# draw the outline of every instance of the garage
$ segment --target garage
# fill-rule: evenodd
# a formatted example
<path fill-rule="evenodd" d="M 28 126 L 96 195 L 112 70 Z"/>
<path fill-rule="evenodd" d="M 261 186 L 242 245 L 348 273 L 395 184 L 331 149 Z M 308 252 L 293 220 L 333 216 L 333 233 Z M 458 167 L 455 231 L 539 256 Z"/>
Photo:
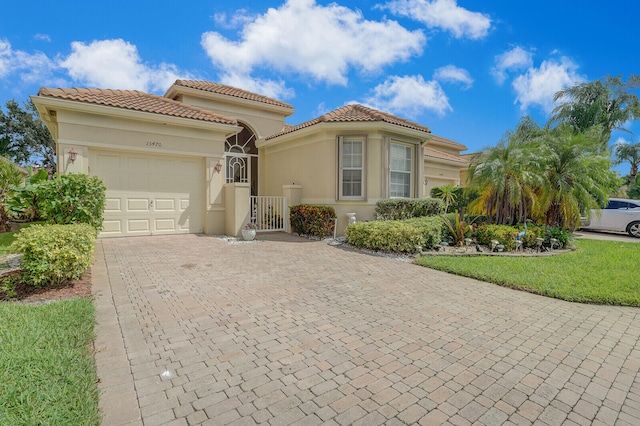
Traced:
<path fill-rule="evenodd" d="M 90 174 L 101 178 L 107 188 L 102 237 L 192 233 L 203 233 L 204 195 L 204 162 L 202 158 L 181 156 L 131 153 L 116 151 L 89 149 Z"/>

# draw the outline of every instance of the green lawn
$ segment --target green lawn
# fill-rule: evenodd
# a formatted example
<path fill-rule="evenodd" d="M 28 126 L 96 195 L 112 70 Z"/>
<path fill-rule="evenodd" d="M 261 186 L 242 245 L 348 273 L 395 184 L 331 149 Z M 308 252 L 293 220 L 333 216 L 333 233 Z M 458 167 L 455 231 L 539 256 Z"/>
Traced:
<path fill-rule="evenodd" d="M 8 254 L 12 253 L 10 252 L 9 248 L 11 244 L 15 239 L 15 233 L 13 232 L 7 232 L 5 233 L 0 233 L 0 256 Z"/>
<path fill-rule="evenodd" d="M 10 246 L 15 239 L 16 232 L 5 232 L 0 234 L 0 256 L 6 255 L 11 253 L 10 248 L 9 250 Z M 22 228 L 31 226 L 34 224 L 38 224 L 41 222 L 32 222 L 21 225 Z"/>
<path fill-rule="evenodd" d="M 92 350 L 94 310 L 91 300 L 86 298 L 33 306 L 10 303 L 0 303 L 0 425 L 99 425 L 97 380 Z"/>
<path fill-rule="evenodd" d="M 640 306 L 640 276 L 638 270 L 640 259 L 640 244 L 590 240 L 578 240 L 575 244 L 579 250 L 556 256 L 543 257 L 471 256 L 467 257 L 425 256 L 416 261 L 419 265 L 538 294 L 575 302 L 593 303 L 632 306 Z"/>

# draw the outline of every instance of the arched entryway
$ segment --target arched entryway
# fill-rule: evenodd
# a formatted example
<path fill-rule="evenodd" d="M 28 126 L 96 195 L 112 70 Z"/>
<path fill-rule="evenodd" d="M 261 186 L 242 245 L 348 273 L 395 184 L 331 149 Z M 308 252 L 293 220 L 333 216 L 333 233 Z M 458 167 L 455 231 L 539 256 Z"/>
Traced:
<path fill-rule="evenodd" d="M 255 144 L 256 138 L 255 132 L 246 124 L 239 122 L 238 125 L 242 127 L 242 131 L 228 138 L 225 143 L 225 169 L 226 183 L 242 182 L 243 183 L 250 183 L 251 195 L 258 196 L 258 151 Z"/>

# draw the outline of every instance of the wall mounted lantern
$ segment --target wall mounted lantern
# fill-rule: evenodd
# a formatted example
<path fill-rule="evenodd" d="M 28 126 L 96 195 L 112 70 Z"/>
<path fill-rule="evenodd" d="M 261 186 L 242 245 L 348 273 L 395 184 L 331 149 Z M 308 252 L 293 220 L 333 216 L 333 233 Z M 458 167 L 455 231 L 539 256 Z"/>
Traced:
<path fill-rule="evenodd" d="M 73 147 L 72 147 L 70 151 L 69 152 L 69 161 L 72 163 L 74 163 L 77 157 L 77 153 L 78 154 Z"/>
<path fill-rule="evenodd" d="M 222 169 L 222 165 L 223 166 L 222 160 L 219 160 L 215 166 L 214 165 L 214 169 L 219 173 Z"/>

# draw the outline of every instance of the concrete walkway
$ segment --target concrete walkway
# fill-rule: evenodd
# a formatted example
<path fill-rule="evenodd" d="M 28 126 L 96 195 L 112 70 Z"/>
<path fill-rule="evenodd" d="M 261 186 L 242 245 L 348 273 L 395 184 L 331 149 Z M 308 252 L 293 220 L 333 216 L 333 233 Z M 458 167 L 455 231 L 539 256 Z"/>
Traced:
<path fill-rule="evenodd" d="M 212 237 L 189 235 L 98 240 L 93 282 L 97 311 L 96 357 L 105 425 L 232 425 L 400 424 L 635 425 L 640 424 L 640 309 L 572 304 L 454 276 L 391 259 L 375 257 L 283 234 L 260 235 L 260 242 L 231 245 Z"/>

